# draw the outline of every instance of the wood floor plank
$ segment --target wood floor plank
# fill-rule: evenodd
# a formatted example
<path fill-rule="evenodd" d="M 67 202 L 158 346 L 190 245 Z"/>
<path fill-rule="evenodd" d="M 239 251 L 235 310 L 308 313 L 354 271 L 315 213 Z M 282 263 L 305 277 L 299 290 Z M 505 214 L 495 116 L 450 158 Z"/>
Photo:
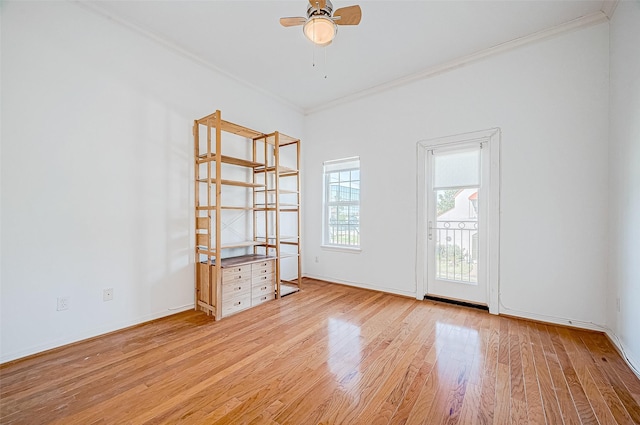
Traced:
<path fill-rule="evenodd" d="M 640 406 L 633 396 L 629 389 L 639 385 L 633 378 L 625 374 L 620 362 L 622 361 L 617 353 L 611 346 L 607 340 L 595 338 L 587 334 L 583 334 L 582 338 L 591 353 L 592 357 L 599 365 L 601 371 L 622 404 L 627 414 L 635 424 L 640 424 Z M 622 374 L 624 378 L 619 377 Z M 606 363 L 607 367 L 603 367 Z"/>
<path fill-rule="evenodd" d="M 491 315 L 485 312 L 429 301 L 423 301 L 307 279 L 303 291 L 216 322 L 201 312 L 185 312 L 0 366 L 0 424 L 66 424 L 355 424 L 470 424 L 640 424 L 640 409 L 637 402 L 640 383 L 603 334 L 551 326 Z"/>
<path fill-rule="evenodd" d="M 549 425 L 546 420 L 544 413 L 543 404 L 538 377 L 533 356 L 533 351 L 531 347 L 531 341 L 528 326 L 530 324 L 523 322 L 517 324 L 519 330 L 518 334 L 520 339 L 520 351 L 522 360 L 525 389 L 526 406 L 527 410 L 527 416 L 530 424 L 545 424 Z"/>
<path fill-rule="evenodd" d="M 569 358 L 564 344 L 562 344 L 558 330 L 554 328 L 548 328 L 554 348 L 574 404 L 580 419 L 580 423 L 586 425 L 597 425 L 598 423 L 590 403 L 585 393 L 585 391 Z"/>
<path fill-rule="evenodd" d="M 558 356 L 556 352 L 550 335 L 546 325 L 538 324 L 538 331 L 542 342 L 546 360 L 551 374 L 551 378 L 554 386 L 563 421 L 565 425 L 579 425 L 581 421 L 567 384 L 566 378 L 563 372 Z"/>
<path fill-rule="evenodd" d="M 615 419 L 598 389 L 598 387 L 590 373 L 588 364 L 592 361 L 590 357 L 585 355 L 585 351 L 576 343 L 577 339 L 576 332 L 572 332 L 565 328 L 558 328 L 557 330 L 566 349 L 569 358 L 576 372 L 579 381 L 586 394 L 586 396 L 593 409 L 599 424 L 604 425 L 612 425 L 617 423 Z"/>
<path fill-rule="evenodd" d="M 594 354 L 597 358 L 597 353 L 593 353 L 590 350 L 584 343 L 584 335 L 578 334 L 574 340 L 575 345 L 584 351 L 586 360 L 582 363 L 588 368 L 590 374 L 594 381 L 598 390 L 604 399 L 608 408 L 614 417 L 617 423 L 622 424 L 632 424 L 634 423 L 621 401 L 618 397 L 611 384 L 606 377 L 602 370 L 608 366 L 607 362 L 601 363 L 594 358 Z"/>
<path fill-rule="evenodd" d="M 496 393 L 497 371 L 499 351 L 500 330 L 499 332 L 500 320 L 496 317 L 491 317 L 489 336 L 487 348 L 487 360 L 485 364 L 484 375 L 482 381 L 482 387 L 480 399 L 480 405 L 478 409 L 477 416 L 478 423 L 482 425 L 488 425 L 493 423 L 494 419 L 494 414 L 496 402 Z"/>

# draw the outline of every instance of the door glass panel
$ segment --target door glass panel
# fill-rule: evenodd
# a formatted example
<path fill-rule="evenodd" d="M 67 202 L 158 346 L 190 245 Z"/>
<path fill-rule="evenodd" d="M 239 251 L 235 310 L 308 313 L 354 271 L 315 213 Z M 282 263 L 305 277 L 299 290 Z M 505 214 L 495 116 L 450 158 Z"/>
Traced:
<path fill-rule="evenodd" d="M 480 184 L 480 151 L 479 147 L 466 149 L 446 152 L 434 152 L 434 188 L 449 188 L 469 186 L 476 186 Z"/>
<path fill-rule="evenodd" d="M 435 279 L 445 280 L 460 283 L 477 285 L 478 251 L 478 187 L 462 187 L 464 188 L 434 190 L 437 209 L 435 226 L 432 231 L 435 237 Z"/>

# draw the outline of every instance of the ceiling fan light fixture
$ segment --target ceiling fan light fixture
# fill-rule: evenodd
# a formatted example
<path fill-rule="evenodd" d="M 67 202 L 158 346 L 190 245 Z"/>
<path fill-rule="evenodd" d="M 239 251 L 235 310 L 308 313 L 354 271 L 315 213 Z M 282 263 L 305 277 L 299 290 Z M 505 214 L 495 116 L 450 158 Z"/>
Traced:
<path fill-rule="evenodd" d="M 333 20 L 325 16 L 313 16 L 303 25 L 303 31 L 306 37 L 315 44 L 322 46 L 328 45 L 334 38 L 337 32 L 337 26 Z"/>

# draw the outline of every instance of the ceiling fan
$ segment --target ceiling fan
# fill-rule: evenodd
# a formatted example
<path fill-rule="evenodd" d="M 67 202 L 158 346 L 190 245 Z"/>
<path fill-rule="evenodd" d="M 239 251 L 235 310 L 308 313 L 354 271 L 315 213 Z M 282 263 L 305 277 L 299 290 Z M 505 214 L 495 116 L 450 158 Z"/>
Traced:
<path fill-rule="evenodd" d="M 331 43 L 337 32 L 337 25 L 359 25 L 362 13 L 359 5 L 355 5 L 341 8 L 333 11 L 333 6 L 330 0 L 309 0 L 309 5 L 307 9 L 307 17 L 286 17 L 280 18 L 281 25 L 285 27 L 296 26 L 302 25 L 305 36 L 314 43 L 321 46 L 325 46 Z"/>

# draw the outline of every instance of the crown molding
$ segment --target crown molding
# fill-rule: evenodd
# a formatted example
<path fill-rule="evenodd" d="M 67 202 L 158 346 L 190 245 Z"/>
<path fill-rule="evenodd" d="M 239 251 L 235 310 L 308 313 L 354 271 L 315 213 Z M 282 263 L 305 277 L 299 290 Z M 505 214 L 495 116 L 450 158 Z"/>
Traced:
<path fill-rule="evenodd" d="M 612 18 L 616 8 L 619 2 L 619 0 L 603 0 L 603 4 L 601 10 L 607 17 L 609 20 Z"/>
<path fill-rule="evenodd" d="M 203 59 L 197 55 L 182 47 L 151 31 L 146 30 L 135 24 L 120 17 L 115 15 L 94 2 L 90 2 L 79 0 L 74 0 L 73 3 L 85 9 L 102 17 L 110 20 L 159 44 L 179 55 L 192 61 L 212 71 L 236 82 L 279 103 L 288 108 L 300 114 L 304 114 L 305 110 L 299 106 L 260 87 L 236 76 Z"/>
<path fill-rule="evenodd" d="M 419 72 L 374 86 L 334 100 L 304 110 L 304 115 L 309 115 L 370 96 L 444 73 L 484 59 L 493 56 L 527 45 L 573 31 L 606 22 L 609 18 L 604 11 L 598 11 L 559 25 L 491 47 L 481 51 L 471 54 L 431 67 Z M 605 3 L 617 3 L 617 0 L 605 0 Z"/>

